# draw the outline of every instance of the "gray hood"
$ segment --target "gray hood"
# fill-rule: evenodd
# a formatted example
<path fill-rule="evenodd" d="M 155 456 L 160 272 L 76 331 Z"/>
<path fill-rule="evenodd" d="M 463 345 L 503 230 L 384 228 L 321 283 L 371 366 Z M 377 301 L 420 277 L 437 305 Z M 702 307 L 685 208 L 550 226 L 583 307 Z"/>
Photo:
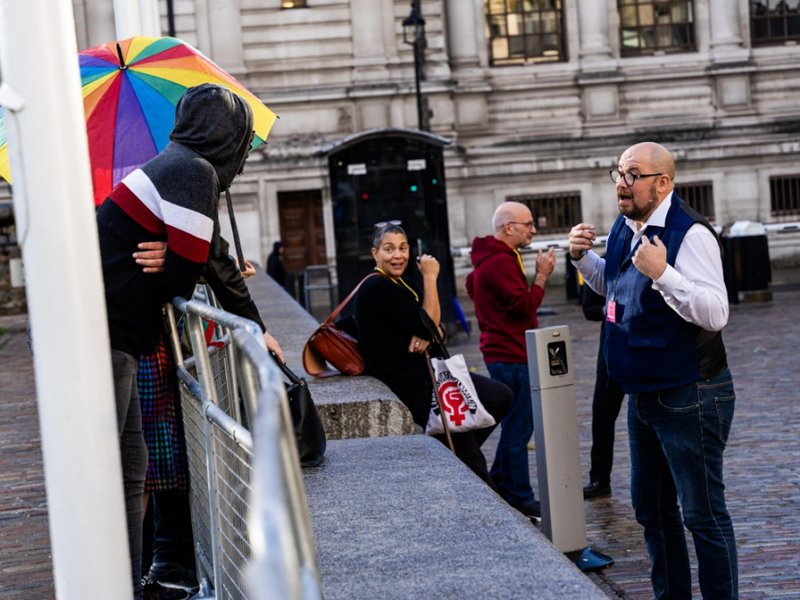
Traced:
<path fill-rule="evenodd" d="M 253 130 L 253 115 L 251 107 L 240 96 L 221 86 L 213 84 L 203 84 L 187 90 L 178 102 L 173 129 L 170 135 L 171 141 L 182 145 L 192 150 L 201 156 L 213 166 L 217 174 L 221 191 L 229 187 L 236 175 L 241 172 L 245 160 L 248 154 Z"/>

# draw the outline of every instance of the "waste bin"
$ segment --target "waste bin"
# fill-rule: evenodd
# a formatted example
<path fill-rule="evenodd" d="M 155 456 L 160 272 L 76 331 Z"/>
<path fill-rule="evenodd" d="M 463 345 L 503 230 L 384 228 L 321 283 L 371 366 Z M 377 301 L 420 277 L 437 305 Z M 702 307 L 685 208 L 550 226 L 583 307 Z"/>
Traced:
<path fill-rule="evenodd" d="M 740 292 L 747 296 L 753 296 L 752 292 L 764 292 L 768 290 L 771 279 L 771 269 L 768 244 L 765 227 L 761 223 L 749 221 L 738 221 L 731 226 L 727 236 L 723 238 L 725 253 L 725 266 L 726 283 L 729 289 L 729 299 L 733 302 L 738 302 Z"/>

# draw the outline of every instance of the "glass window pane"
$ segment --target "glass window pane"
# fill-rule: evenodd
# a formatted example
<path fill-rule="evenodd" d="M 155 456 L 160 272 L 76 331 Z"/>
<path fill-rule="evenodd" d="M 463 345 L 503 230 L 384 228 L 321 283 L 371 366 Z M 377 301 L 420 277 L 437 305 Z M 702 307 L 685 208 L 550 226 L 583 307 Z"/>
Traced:
<path fill-rule="evenodd" d="M 654 22 L 653 8 L 652 5 L 640 5 L 638 8 L 639 23 L 642 25 L 652 25 Z"/>
<path fill-rule="evenodd" d="M 491 33 L 491 37 L 498 37 L 507 35 L 506 21 L 504 16 L 493 16 L 490 21 Z"/>
<path fill-rule="evenodd" d="M 492 40 L 492 55 L 494 59 L 503 59 L 509 57 L 508 44 L 507 38 L 496 38 Z"/>
<path fill-rule="evenodd" d="M 636 12 L 636 8 L 632 6 L 626 6 L 621 9 L 620 14 L 621 20 L 623 27 L 635 27 L 637 24 Z"/>
<path fill-rule="evenodd" d="M 558 32 L 559 28 L 559 23 L 557 14 L 554 12 L 545 12 L 547 13 L 542 13 L 543 31 L 549 33 Z"/>
<path fill-rule="evenodd" d="M 489 0 L 489 14 L 500 14 L 505 13 L 505 0 Z"/>
<path fill-rule="evenodd" d="M 656 34 L 657 46 L 661 48 L 673 47 L 672 28 L 667 26 L 657 26 L 656 29 Z"/>
<path fill-rule="evenodd" d="M 623 46 L 627 48 L 640 48 L 638 31 L 633 29 L 623 29 L 621 32 Z"/>
<path fill-rule="evenodd" d="M 526 15 L 525 20 L 525 34 L 539 34 L 541 31 L 541 25 L 538 14 L 534 15 Z"/>
<path fill-rule="evenodd" d="M 514 14 L 509 14 L 507 19 L 508 29 L 508 35 L 519 35 L 523 33 L 523 29 L 522 16 Z"/>
<path fill-rule="evenodd" d="M 541 37 L 537 36 L 526 36 L 525 50 L 527 57 L 537 57 L 542 55 L 543 50 L 542 45 L 542 41 Z"/>

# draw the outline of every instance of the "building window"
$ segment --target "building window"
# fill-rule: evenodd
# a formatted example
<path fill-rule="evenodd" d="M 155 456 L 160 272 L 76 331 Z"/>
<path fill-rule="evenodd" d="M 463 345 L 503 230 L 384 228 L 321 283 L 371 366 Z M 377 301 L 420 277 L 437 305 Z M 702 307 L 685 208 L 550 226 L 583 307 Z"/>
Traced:
<path fill-rule="evenodd" d="M 621 50 L 622 56 L 635 56 L 662 53 L 694 51 L 693 6 L 692 0 L 618 0 L 620 22 Z"/>
<path fill-rule="evenodd" d="M 572 191 L 549 194 L 529 194 L 506 197 L 508 201 L 520 202 L 528 207 L 533 215 L 538 234 L 551 234 L 568 232 L 577 223 L 582 222 L 581 198 L 579 191 Z"/>
<path fill-rule="evenodd" d="M 284 9 L 303 8 L 308 6 L 306 0 L 281 0 L 281 8 Z"/>
<path fill-rule="evenodd" d="M 769 178 L 770 192 L 770 201 L 771 217 L 778 221 L 787 220 L 797 220 L 800 215 L 800 176 L 796 175 L 791 175 L 787 176 L 773 176 Z"/>
<path fill-rule="evenodd" d="M 753 45 L 767 45 L 782 44 L 791 40 L 800 40 L 800 0 L 756 0 L 750 2 L 751 38 Z"/>
<path fill-rule="evenodd" d="M 484 0 L 487 20 L 487 35 L 491 65 L 500 65 L 564 61 L 565 57 L 563 27 L 562 0 Z"/>
<path fill-rule="evenodd" d="M 713 197 L 713 187 L 711 182 L 695 182 L 697 183 L 675 184 L 675 191 L 689 206 L 711 222 L 715 222 L 715 217 Z"/>

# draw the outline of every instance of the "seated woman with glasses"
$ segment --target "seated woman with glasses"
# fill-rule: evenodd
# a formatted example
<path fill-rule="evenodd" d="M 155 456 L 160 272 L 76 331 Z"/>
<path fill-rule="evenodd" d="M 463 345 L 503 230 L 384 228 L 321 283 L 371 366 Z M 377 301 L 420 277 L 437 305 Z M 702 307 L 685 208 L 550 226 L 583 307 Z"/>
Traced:
<path fill-rule="evenodd" d="M 433 388 L 425 356 L 426 351 L 437 354 L 436 345 L 431 343 L 432 337 L 431 327 L 438 327 L 441 315 L 437 287 L 439 264 L 435 257 L 426 254 L 418 257 L 417 264 L 422 277 L 423 287 L 422 291 L 402 277 L 409 263 L 410 249 L 407 236 L 398 220 L 376 224 L 371 251 L 376 264 L 374 271 L 381 275 L 367 278 L 354 298 L 354 316 L 361 353 L 365 360 L 366 372 L 384 382 L 409 409 L 416 424 L 424 429 L 429 417 Z M 487 470 L 486 460 L 480 448 L 495 427 L 451 434 L 457 456 L 490 486 L 494 487 Z M 487 411 L 499 422 L 511 406 L 514 394 L 506 385 L 472 373 L 472 379 L 479 397 Z M 434 436 L 445 444 L 444 436 Z"/>

